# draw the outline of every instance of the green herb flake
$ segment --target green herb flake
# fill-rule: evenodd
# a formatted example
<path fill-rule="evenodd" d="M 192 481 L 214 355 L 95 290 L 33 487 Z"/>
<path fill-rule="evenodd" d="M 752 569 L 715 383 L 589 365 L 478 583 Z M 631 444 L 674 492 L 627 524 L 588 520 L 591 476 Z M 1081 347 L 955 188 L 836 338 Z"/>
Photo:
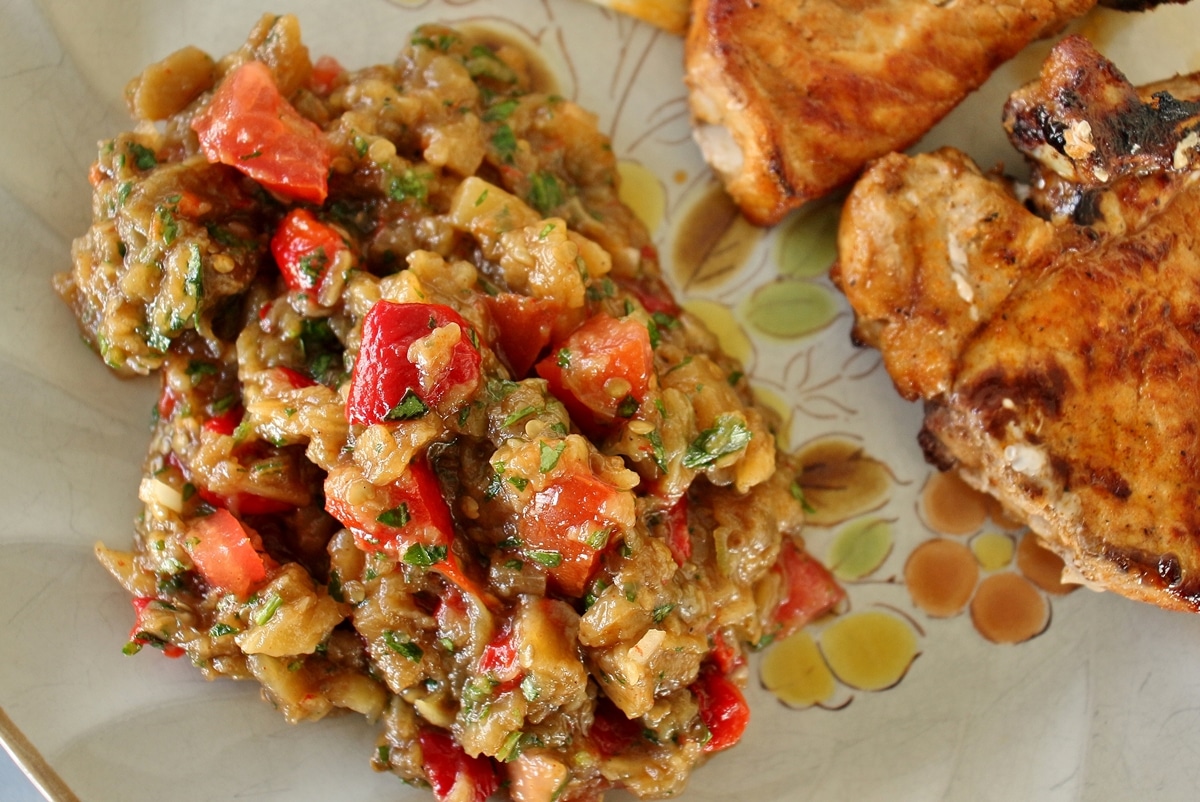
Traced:
<path fill-rule="evenodd" d="M 744 376 L 743 372 L 739 370 L 735 370 L 730 373 L 727 378 L 727 381 L 730 386 L 736 386 Z"/>
<path fill-rule="evenodd" d="M 564 200 L 563 192 L 556 178 L 548 172 L 536 172 L 530 176 L 530 187 L 528 199 L 531 206 L 544 215 L 561 205 Z"/>
<path fill-rule="evenodd" d="M 646 434 L 646 438 L 651 446 L 654 461 L 660 472 L 664 473 L 668 473 L 668 467 L 665 456 L 665 449 L 659 431 L 655 429 Z"/>
<path fill-rule="evenodd" d="M 496 150 L 501 160 L 506 163 L 510 164 L 514 161 L 514 157 L 517 149 L 517 139 L 511 128 L 508 124 L 504 123 L 496 128 L 491 138 L 491 144 Z"/>
<path fill-rule="evenodd" d="M 653 611 L 652 616 L 655 623 L 661 623 L 674 608 L 676 606 L 672 603 L 667 603 L 656 607 Z"/>
<path fill-rule="evenodd" d="M 556 227 L 555 223 L 547 223 L 539 233 L 538 240 L 544 240 L 549 234 L 553 232 Z"/>
<path fill-rule="evenodd" d="M 395 421 L 419 419 L 429 412 L 429 408 L 410 387 L 405 392 L 402 398 L 385 416 L 384 420 Z"/>
<path fill-rule="evenodd" d="M 532 702 L 538 699 L 540 695 L 540 691 L 535 678 L 532 674 L 528 674 L 521 680 L 520 687 L 523 695 L 527 701 Z"/>
<path fill-rule="evenodd" d="M 216 638 L 237 633 L 238 629 L 226 623 L 221 622 L 212 626 L 209 631 L 209 637 Z"/>
<path fill-rule="evenodd" d="M 617 416 L 623 418 L 630 418 L 636 413 L 639 408 L 640 404 L 632 395 L 627 395 L 620 403 L 616 410 Z"/>
<path fill-rule="evenodd" d="M 501 122 L 507 119 L 520 103 L 519 99 L 511 98 L 493 105 L 484 112 L 482 119 L 486 122 Z"/>
<path fill-rule="evenodd" d="M 587 545 L 598 551 L 604 549 L 607 545 L 610 539 L 612 532 L 612 528 L 604 528 L 593 531 L 589 534 L 586 540 Z"/>
<path fill-rule="evenodd" d="M 422 648 L 411 640 L 407 634 L 395 632 L 391 630 L 384 630 L 382 637 L 385 644 L 389 649 L 405 657 L 413 662 L 420 662 L 424 653 Z"/>
<path fill-rule="evenodd" d="M 233 408 L 239 401 L 239 396 L 235 393 L 230 393 L 214 400 L 210 406 L 214 415 L 219 415 Z"/>
<path fill-rule="evenodd" d="M 443 545 L 426 546 L 420 543 L 414 543 L 407 548 L 402 558 L 403 562 L 407 564 L 422 567 L 430 567 L 446 559 L 448 551 L 447 546 Z"/>
<path fill-rule="evenodd" d="M 523 477 L 517 476 L 510 476 L 507 480 L 511 485 L 519 491 L 524 491 L 528 485 L 528 480 Z"/>
<path fill-rule="evenodd" d="M 793 481 L 790 486 L 790 492 L 794 499 L 800 503 L 805 513 L 810 514 L 815 514 L 816 510 L 807 499 L 803 489 L 797 481 Z"/>
<path fill-rule="evenodd" d="M 389 527 L 398 528 L 405 526 L 410 521 L 410 514 L 406 502 L 403 502 L 396 507 L 387 510 L 379 514 L 376 518 L 377 522 Z"/>
<path fill-rule="evenodd" d="M 428 198 L 428 187 L 425 179 L 420 176 L 412 169 L 408 169 L 401 175 L 393 175 L 390 180 L 387 191 L 390 198 L 397 201 L 413 199 L 423 202 Z"/>
<path fill-rule="evenodd" d="M 562 562 L 562 557 L 561 553 L 555 550 L 532 550 L 527 552 L 527 556 L 547 568 L 555 568 L 560 566 Z"/>
<path fill-rule="evenodd" d="M 571 362 L 571 353 L 569 348 L 564 347 L 559 349 L 556 355 L 556 362 L 557 366 L 563 369 L 569 369 Z"/>
<path fill-rule="evenodd" d="M 157 158 L 152 150 L 136 142 L 128 142 L 128 149 L 137 169 L 145 171 L 154 168 L 157 164 Z"/>
<path fill-rule="evenodd" d="M 253 619 L 254 623 L 260 626 L 265 625 L 272 618 L 283 603 L 283 599 L 278 593 L 274 593 L 268 600 L 266 604 L 256 613 Z"/>
<path fill-rule="evenodd" d="M 521 571 L 524 567 L 524 561 L 513 558 L 506 560 L 503 564 L 505 568 L 516 571 Z"/>
<path fill-rule="evenodd" d="M 691 469 L 703 469 L 711 466 L 723 457 L 745 449 L 752 438 L 752 432 L 739 415 L 725 414 L 717 417 L 713 427 L 703 430 L 688 447 L 682 460 L 683 467 Z"/>
<path fill-rule="evenodd" d="M 344 588 L 339 573 L 336 569 L 332 569 L 329 574 L 329 580 L 327 586 L 329 596 L 339 603 L 345 601 Z"/>
<path fill-rule="evenodd" d="M 488 191 L 486 188 L 477 198 L 474 203 L 474 206 L 477 207 L 483 204 L 486 199 L 488 195 Z"/>
<path fill-rule="evenodd" d="M 502 423 L 502 427 L 507 427 L 531 415 L 536 414 L 544 408 L 535 405 L 531 405 L 522 408 L 506 416 Z"/>
<path fill-rule="evenodd" d="M 541 473 L 548 473 L 554 469 L 557 465 L 565 448 L 566 442 L 562 441 L 556 445 L 550 445 L 543 441 L 539 441 L 539 449 L 540 453 L 539 468 Z"/>

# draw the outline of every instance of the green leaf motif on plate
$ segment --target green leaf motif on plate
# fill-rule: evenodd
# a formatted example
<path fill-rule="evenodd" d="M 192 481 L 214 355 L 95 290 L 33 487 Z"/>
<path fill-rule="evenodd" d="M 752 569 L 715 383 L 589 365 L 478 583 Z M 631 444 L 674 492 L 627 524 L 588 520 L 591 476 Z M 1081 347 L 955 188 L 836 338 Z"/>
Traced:
<path fill-rule="evenodd" d="M 776 259 L 780 275 L 791 278 L 813 278 L 825 275 L 837 256 L 837 231 L 841 208 L 841 201 L 821 201 L 808 204 L 791 217 L 778 237 L 776 248 Z"/>
<path fill-rule="evenodd" d="M 828 562 L 833 573 L 841 580 L 852 581 L 864 578 L 879 568 L 890 553 L 893 545 L 893 535 L 891 523 L 887 520 L 872 518 L 853 522 L 841 531 L 831 545 Z"/>
<path fill-rule="evenodd" d="M 806 281 L 783 280 L 771 283 L 759 288 L 746 300 L 742 310 L 744 318 L 756 331 L 769 336 L 782 339 L 797 339 L 816 333 L 829 326 L 838 313 L 838 306 L 830 291 L 824 286 Z"/>

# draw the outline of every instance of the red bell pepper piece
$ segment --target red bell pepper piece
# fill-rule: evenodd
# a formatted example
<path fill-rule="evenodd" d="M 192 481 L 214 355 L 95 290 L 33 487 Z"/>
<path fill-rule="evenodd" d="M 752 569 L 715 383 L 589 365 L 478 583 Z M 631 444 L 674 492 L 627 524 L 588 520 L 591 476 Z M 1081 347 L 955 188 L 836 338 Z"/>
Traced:
<path fill-rule="evenodd" d="M 485 302 L 499 331 L 496 341 L 497 349 L 511 370 L 514 380 L 526 377 L 533 365 L 550 344 L 554 325 L 563 312 L 562 304 L 554 300 L 530 297 L 514 293 L 503 292 L 493 296 L 485 296 Z"/>
<path fill-rule="evenodd" d="M 445 305 L 378 301 L 364 317 L 360 350 L 355 363 L 347 405 L 347 418 L 351 423 L 366 425 L 422 414 L 421 408 L 438 403 L 453 386 L 473 386 L 479 381 L 481 356 L 472 341 L 473 330 L 459 314 Z M 435 329 L 456 323 L 462 332 L 462 338 L 451 347 L 448 358 L 441 363 L 436 376 L 422 376 L 421 369 L 408 357 L 409 346 Z"/>
<path fill-rule="evenodd" d="M 486 756 L 470 757 L 445 731 L 423 727 L 417 734 L 422 753 L 422 764 L 435 796 L 441 802 L 452 798 L 458 802 L 485 802 L 498 789 L 500 780 L 493 761 Z"/>
<path fill-rule="evenodd" d="M 703 747 L 705 752 L 716 752 L 731 747 L 740 740 L 749 721 L 749 709 L 741 690 L 729 679 L 711 666 L 705 666 L 691 689 L 698 702 L 700 718 L 708 729 L 710 737 Z"/>
<path fill-rule="evenodd" d="M 348 250 L 348 245 L 337 230 L 319 220 L 308 210 L 301 208 L 294 208 L 286 215 L 272 237 L 270 244 L 271 253 L 284 278 L 286 284 L 292 291 L 305 292 L 319 288 L 326 275 L 340 253 Z"/>

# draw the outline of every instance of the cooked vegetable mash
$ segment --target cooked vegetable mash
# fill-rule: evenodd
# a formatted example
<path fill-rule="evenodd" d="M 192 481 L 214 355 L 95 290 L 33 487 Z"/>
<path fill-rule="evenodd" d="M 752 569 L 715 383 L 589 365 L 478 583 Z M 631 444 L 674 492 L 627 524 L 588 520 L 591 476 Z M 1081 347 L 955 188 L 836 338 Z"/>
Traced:
<path fill-rule="evenodd" d="M 772 415 L 754 403 L 747 381 L 706 330 L 671 300 L 645 229 L 618 200 L 615 157 L 590 113 L 531 84 L 526 54 L 441 27 L 418 28 L 394 62 L 349 72 L 328 56 L 311 62 L 294 17 L 264 17 L 241 49 L 219 60 L 189 47 L 150 67 L 127 87 L 135 128 L 103 143 L 93 170 L 94 224 L 74 245 L 74 268 L 55 283 L 103 360 L 120 375 L 160 372 L 162 389 L 139 497 L 144 504 L 131 552 L 96 546 L 99 558 L 133 597 L 135 619 L 126 652 L 149 646 L 189 658 L 206 677 L 254 678 L 289 722 L 348 708 L 380 724 L 374 767 L 430 787 L 441 800 L 482 800 L 502 786 L 516 800 L 590 800 L 617 786 L 648 798 L 676 793 L 705 756 L 736 744 L 746 724 L 745 651 L 830 609 L 842 594 L 800 541 L 803 510 L 785 457 L 776 451 Z"/>

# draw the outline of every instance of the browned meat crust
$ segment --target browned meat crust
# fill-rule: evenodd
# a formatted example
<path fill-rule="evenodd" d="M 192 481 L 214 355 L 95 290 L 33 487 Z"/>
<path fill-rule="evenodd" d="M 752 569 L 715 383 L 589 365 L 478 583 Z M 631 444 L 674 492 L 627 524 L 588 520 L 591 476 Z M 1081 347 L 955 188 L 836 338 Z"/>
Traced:
<path fill-rule="evenodd" d="M 1027 138 L 1019 123 L 1014 139 L 1037 156 L 1035 198 L 1048 187 L 1073 186 L 1089 198 L 1095 222 L 1083 227 L 1069 216 L 1049 222 L 1032 214 L 997 180 L 983 175 L 961 154 L 949 150 L 910 159 L 896 154 L 874 164 L 852 191 L 843 217 L 836 279 L 857 311 L 856 337 L 879 348 L 901 394 L 927 402 L 921 441 L 929 459 L 943 468 L 955 467 L 972 484 L 995 495 L 1030 525 L 1081 579 L 1137 599 L 1176 609 L 1200 610 L 1200 422 L 1194 413 L 1200 394 L 1200 173 L 1196 168 L 1200 116 L 1174 113 L 1197 100 L 1195 77 L 1180 78 L 1139 93 L 1081 40 L 1069 40 L 1054 53 L 1040 81 L 1014 96 L 1012 119 L 1041 119 L 1037 131 L 1062 131 L 1083 121 L 1104 141 L 1072 160 L 1066 137 Z M 1077 184 L 1053 171 L 1066 161 L 1084 178 Z M 1123 128 L 1128 119 L 1152 122 Z"/>
<path fill-rule="evenodd" d="M 854 178 L 868 160 L 911 145 L 999 66 L 1029 42 L 1054 33 L 1091 8 L 1096 0 L 959 0 L 948 4 L 923 0 L 818 0 L 802 3 L 785 0 L 694 0 L 692 22 L 686 44 L 687 79 L 699 145 L 746 216 L 758 224 L 772 224 L 793 208 Z"/>

